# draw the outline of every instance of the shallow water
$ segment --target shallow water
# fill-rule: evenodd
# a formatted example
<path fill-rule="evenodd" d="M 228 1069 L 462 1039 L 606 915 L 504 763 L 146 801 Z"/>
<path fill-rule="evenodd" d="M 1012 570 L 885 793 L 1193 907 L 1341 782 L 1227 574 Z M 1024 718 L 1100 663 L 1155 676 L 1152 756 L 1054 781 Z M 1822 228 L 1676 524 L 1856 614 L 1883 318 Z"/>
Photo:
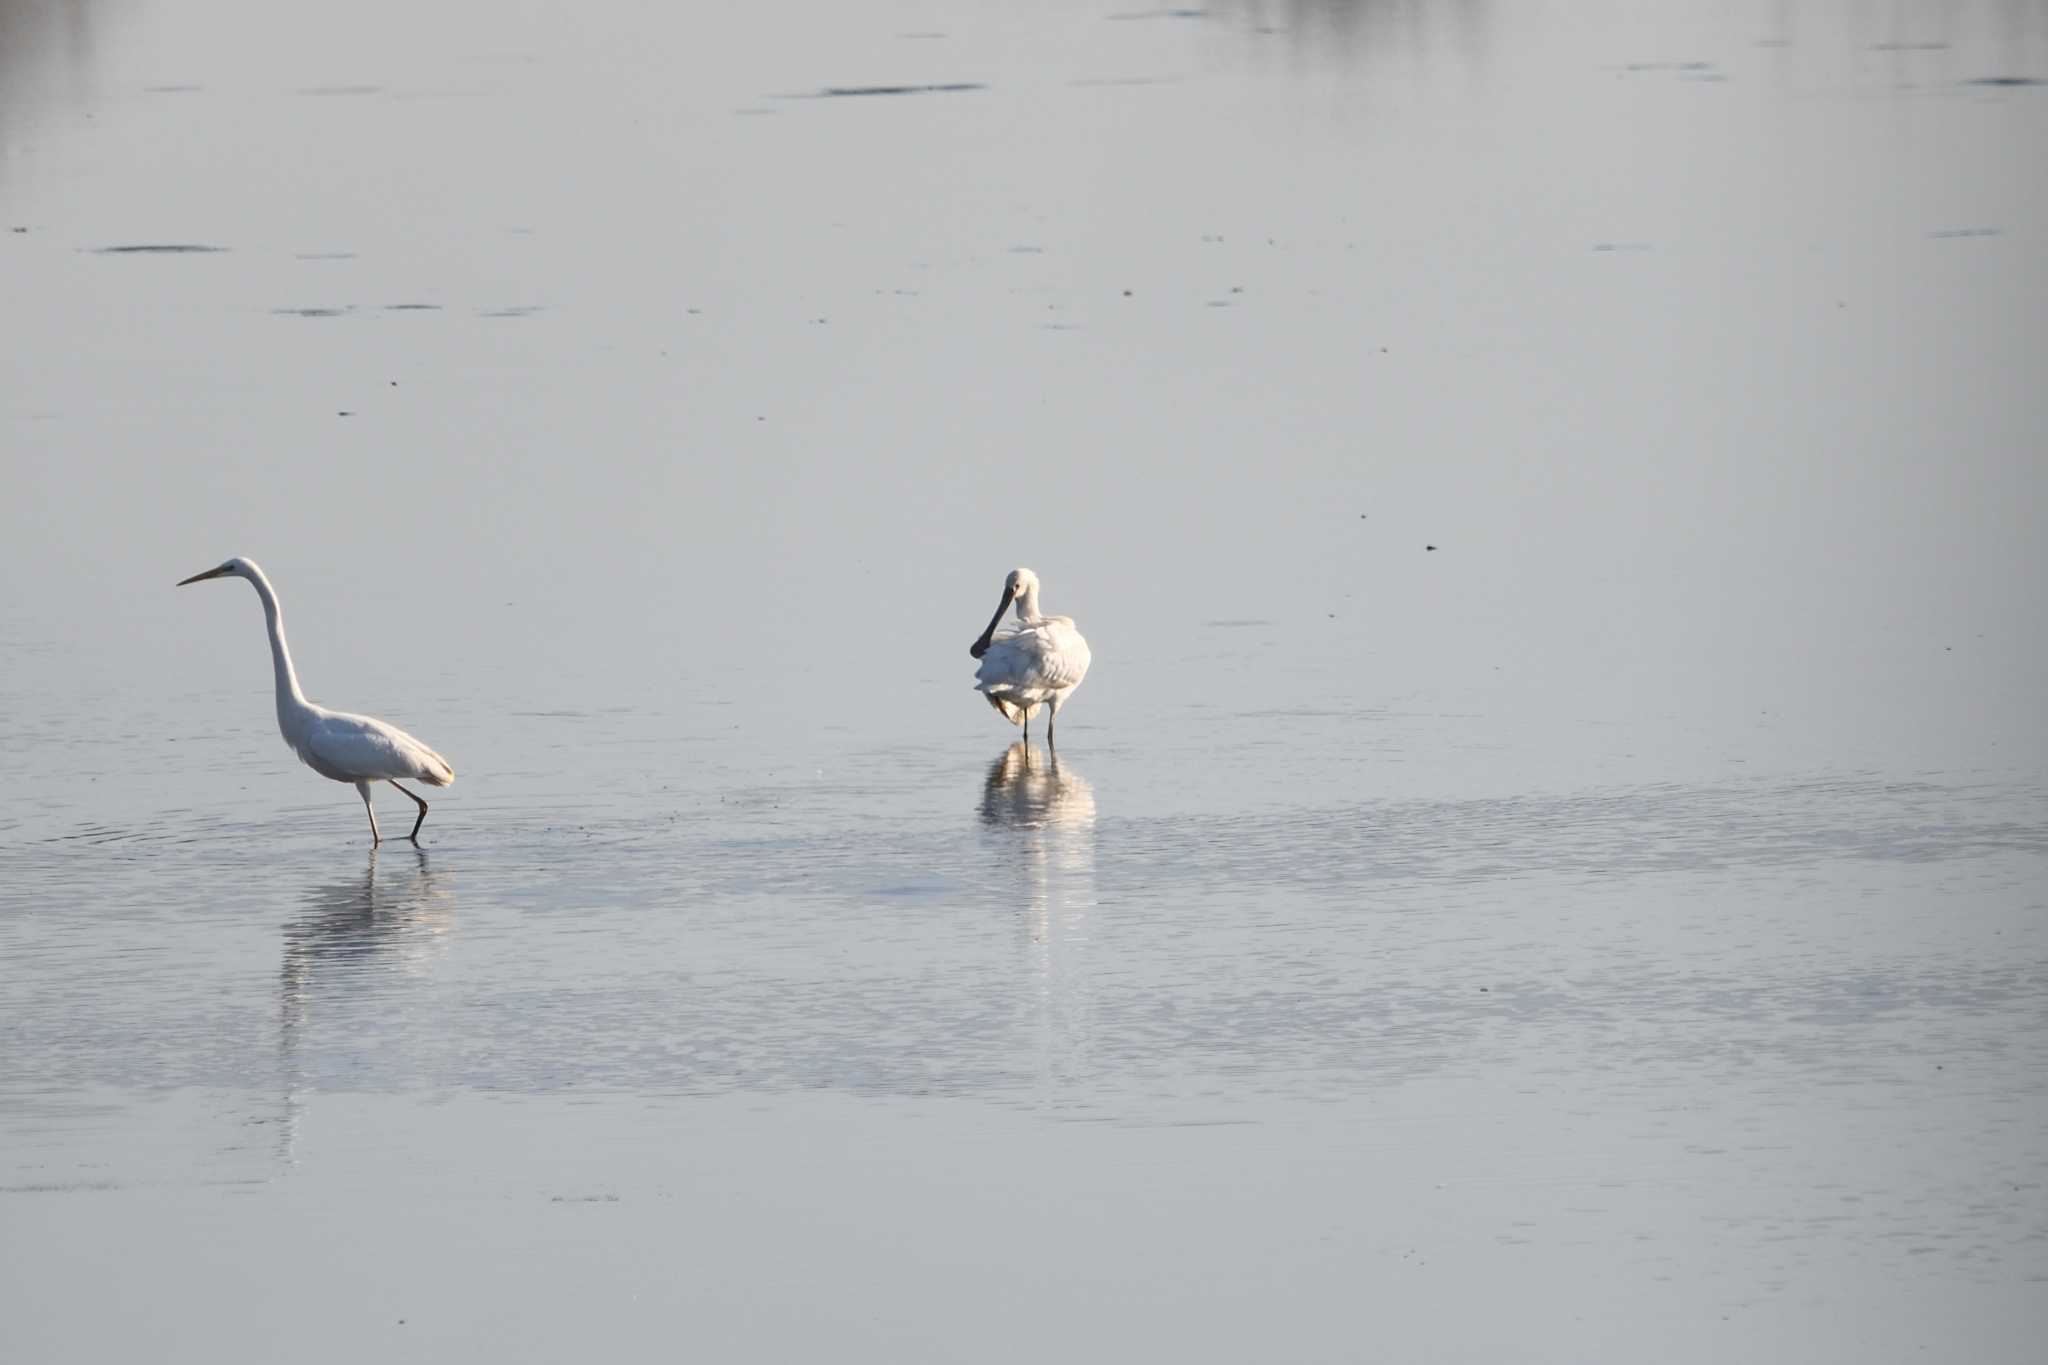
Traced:
<path fill-rule="evenodd" d="M 2048 9 L 2027 5 L 1665 4 L 584 8 L 366 7 L 284 20 L 261 5 L 0 5 L 0 223 L 14 344 L 0 350 L 11 572 L 0 597 L 0 1310 L 12 1359 L 556 1359 L 690 1348 L 728 1358 L 983 1359 L 2031 1359 L 2048 1316 L 2048 761 L 2043 341 Z M 238 552 L 275 577 L 309 695 L 412 728 L 455 762 L 423 837 L 372 852 L 355 794 L 304 771 L 274 737 L 259 608 L 241 584 L 169 585 Z M 971 695 L 966 647 L 1017 562 L 1088 632 L 1096 661 L 1048 759 Z"/>

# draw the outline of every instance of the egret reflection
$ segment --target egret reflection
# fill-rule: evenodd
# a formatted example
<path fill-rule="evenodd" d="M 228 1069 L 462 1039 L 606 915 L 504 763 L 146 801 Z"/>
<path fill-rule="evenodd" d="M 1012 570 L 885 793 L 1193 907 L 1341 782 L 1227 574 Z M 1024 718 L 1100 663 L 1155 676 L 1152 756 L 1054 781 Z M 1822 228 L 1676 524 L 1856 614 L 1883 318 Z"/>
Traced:
<path fill-rule="evenodd" d="M 439 955 L 455 922 L 455 895 L 450 877 L 432 870 L 426 850 L 413 850 L 408 857 L 387 855 L 380 870 L 378 850 L 372 849 L 361 875 L 308 888 L 302 909 L 284 928 L 279 990 L 279 1058 L 284 1100 L 280 1156 L 288 1164 L 292 1161 L 303 1094 L 314 1081 L 318 1068 L 308 1063 L 316 1026 L 328 1012 L 344 1024 L 366 1001 L 389 991 L 394 977 L 422 975 Z M 344 1044 L 354 1033 L 337 1026 L 334 1037 Z"/>

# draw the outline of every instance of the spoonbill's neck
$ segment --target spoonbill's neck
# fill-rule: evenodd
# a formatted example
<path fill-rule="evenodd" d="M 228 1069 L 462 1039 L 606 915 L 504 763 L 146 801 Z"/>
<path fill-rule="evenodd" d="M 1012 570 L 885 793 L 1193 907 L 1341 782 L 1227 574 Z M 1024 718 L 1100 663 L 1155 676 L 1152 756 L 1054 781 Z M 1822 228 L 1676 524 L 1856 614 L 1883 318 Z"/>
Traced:
<path fill-rule="evenodd" d="M 1040 618 L 1039 599 L 1039 586 L 1034 580 L 1025 584 L 1023 592 L 1018 599 L 1015 610 L 1019 621 L 1034 621 Z"/>
<path fill-rule="evenodd" d="M 277 714 L 281 732 L 291 741 L 310 712 L 310 706 L 299 684 L 283 630 L 279 601 L 272 587 L 260 569 L 253 569 L 250 580 L 263 605 L 274 667 Z"/>

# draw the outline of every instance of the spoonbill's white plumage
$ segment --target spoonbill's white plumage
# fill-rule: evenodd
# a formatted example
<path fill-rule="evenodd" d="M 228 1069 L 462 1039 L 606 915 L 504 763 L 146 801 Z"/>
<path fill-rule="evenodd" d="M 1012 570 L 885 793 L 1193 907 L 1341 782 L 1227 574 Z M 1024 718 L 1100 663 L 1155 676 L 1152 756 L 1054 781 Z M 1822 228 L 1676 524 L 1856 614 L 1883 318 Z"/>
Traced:
<path fill-rule="evenodd" d="M 451 764 L 425 744 L 394 726 L 370 717 L 333 711 L 308 701 L 300 687 L 285 639 L 277 596 L 257 563 L 238 556 L 215 568 L 182 580 L 178 586 L 224 577 L 240 577 L 252 583 L 263 605 L 274 667 L 277 719 L 284 740 L 310 768 L 327 778 L 355 785 L 368 813 L 374 846 L 382 841 L 371 802 L 370 783 L 386 780 L 418 805 L 418 816 L 409 837 L 416 845 L 429 803 L 397 782 L 401 777 L 443 788 L 455 779 Z"/>
<path fill-rule="evenodd" d="M 1053 725 L 1058 710 L 1081 683 L 1091 662 L 1089 647 L 1070 617 L 1042 615 L 1039 608 L 1039 581 L 1034 571 L 1017 567 L 1006 576 L 1002 599 L 985 632 L 971 646 L 970 655 L 980 661 L 976 685 L 996 710 L 1014 724 L 1023 725 L 1026 743 L 1030 718 L 1043 707 L 1046 711 L 1047 744 L 1053 745 Z M 1018 625 L 1015 630 L 999 637 L 994 632 L 1014 602 Z"/>

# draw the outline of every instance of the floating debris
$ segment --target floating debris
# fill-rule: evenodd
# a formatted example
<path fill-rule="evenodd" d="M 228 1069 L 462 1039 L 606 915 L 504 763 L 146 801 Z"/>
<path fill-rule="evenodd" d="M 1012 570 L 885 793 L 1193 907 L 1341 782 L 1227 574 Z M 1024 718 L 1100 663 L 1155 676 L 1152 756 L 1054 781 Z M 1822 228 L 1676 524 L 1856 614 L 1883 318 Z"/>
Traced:
<path fill-rule="evenodd" d="M 210 254 L 226 252 L 228 248 L 203 244 L 179 243 L 157 244 L 122 244 L 90 249 L 93 254 L 133 255 L 138 254 Z"/>
<path fill-rule="evenodd" d="M 924 84 L 827 87 L 809 96 L 796 96 L 793 98 L 852 98 L 984 91 L 988 88 L 985 84 L 973 82 L 928 83 Z"/>

